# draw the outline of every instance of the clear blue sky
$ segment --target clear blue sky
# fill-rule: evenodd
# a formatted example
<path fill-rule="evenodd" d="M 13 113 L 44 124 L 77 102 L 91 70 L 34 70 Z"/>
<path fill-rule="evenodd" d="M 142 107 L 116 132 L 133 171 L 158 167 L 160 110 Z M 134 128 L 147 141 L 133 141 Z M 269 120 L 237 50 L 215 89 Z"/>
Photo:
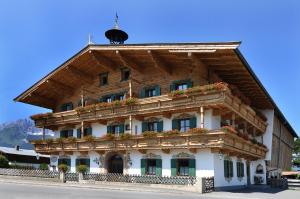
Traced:
<path fill-rule="evenodd" d="M 7 122 L 26 117 L 33 114 L 46 111 L 40 108 L 20 103 L 14 103 L 12 99 L 84 47 L 87 43 L 87 36 L 90 32 L 98 44 L 107 43 L 104 34 L 105 30 L 112 27 L 116 10 L 119 16 L 121 28 L 127 31 L 129 35 L 128 43 L 167 42 L 203 42 L 226 41 L 242 41 L 241 50 L 255 72 L 296 131 L 300 133 L 300 82 L 300 1 L 294 0 L 242 0 L 209 0 L 203 1 L 193 0 L 171 1 L 156 0 L 146 1 L 138 0 L 134 1 L 116 0 L 105 1 L 89 0 L 76 1 L 66 0 L 0 0 L 0 122 Z"/>

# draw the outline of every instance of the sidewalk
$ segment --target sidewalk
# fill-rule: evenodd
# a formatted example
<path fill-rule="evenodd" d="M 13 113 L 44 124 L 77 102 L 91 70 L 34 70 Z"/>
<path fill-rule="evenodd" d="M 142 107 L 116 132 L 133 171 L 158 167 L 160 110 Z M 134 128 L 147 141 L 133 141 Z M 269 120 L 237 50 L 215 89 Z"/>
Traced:
<path fill-rule="evenodd" d="M 183 194 L 192 192 L 197 193 L 191 186 L 170 185 L 152 184 L 138 184 L 140 183 L 135 184 L 129 183 L 107 182 L 101 182 L 87 181 L 84 183 L 72 182 L 62 183 L 54 180 L 49 179 L 33 178 L 29 177 L 11 176 L 4 176 L 0 175 L 0 182 L 10 183 L 17 184 L 29 184 L 34 185 L 53 186 L 57 187 L 58 186 L 63 187 L 93 189 L 117 190 L 127 191 L 142 192 L 170 193 Z"/>

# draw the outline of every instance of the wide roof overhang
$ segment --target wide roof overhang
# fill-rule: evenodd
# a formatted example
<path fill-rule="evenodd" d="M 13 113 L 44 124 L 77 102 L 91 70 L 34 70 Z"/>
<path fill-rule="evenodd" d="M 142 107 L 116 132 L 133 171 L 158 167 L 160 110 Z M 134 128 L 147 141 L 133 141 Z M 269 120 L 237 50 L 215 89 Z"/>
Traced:
<path fill-rule="evenodd" d="M 210 72 L 214 72 L 224 81 L 236 87 L 252 102 L 250 105 L 257 109 L 274 109 L 279 116 L 279 118 L 285 122 L 287 127 L 292 133 L 295 138 L 297 135 L 278 108 L 249 65 L 239 50 L 240 42 L 217 42 L 215 43 L 162 43 L 140 44 L 104 45 L 88 45 L 68 60 L 55 69 L 31 87 L 14 99 L 16 101 L 34 105 L 50 109 L 54 109 L 58 100 L 62 97 L 61 93 L 71 96 L 73 92 L 85 85 L 90 85 L 94 79 L 98 77 L 99 73 L 107 71 L 115 71 L 120 66 L 127 66 L 142 73 L 144 67 L 154 67 L 166 73 L 172 75 L 172 70 L 182 66 L 188 69 L 196 65 L 203 64 L 207 66 Z"/>

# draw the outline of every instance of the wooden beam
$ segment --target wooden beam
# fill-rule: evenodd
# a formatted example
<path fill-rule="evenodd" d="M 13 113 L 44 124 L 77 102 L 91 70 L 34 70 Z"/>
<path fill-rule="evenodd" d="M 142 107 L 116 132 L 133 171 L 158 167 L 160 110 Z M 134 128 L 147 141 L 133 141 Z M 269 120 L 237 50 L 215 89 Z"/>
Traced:
<path fill-rule="evenodd" d="M 48 82 L 50 86 L 51 87 L 55 89 L 58 89 L 62 91 L 63 91 L 64 94 L 71 96 L 73 94 L 72 90 L 74 90 L 74 88 L 67 85 L 58 81 L 51 79 L 46 80 L 47 84 Z"/>
<path fill-rule="evenodd" d="M 152 51 L 148 50 L 147 53 L 148 51 L 148 55 L 149 55 L 151 60 L 154 64 L 155 68 L 156 68 L 162 71 L 163 72 L 168 73 L 166 74 L 172 75 L 172 71 L 170 67 L 165 64 L 165 62 Z"/>
<path fill-rule="evenodd" d="M 32 93 L 28 95 L 28 96 L 33 98 L 37 100 L 38 101 L 43 101 L 49 105 L 54 107 L 55 106 L 57 102 L 56 99 L 47 97 L 45 96 L 40 95 L 35 93 Z"/>
<path fill-rule="evenodd" d="M 100 55 L 96 53 L 97 52 L 90 50 L 92 51 L 89 51 L 90 54 L 92 59 L 101 67 L 102 67 L 109 71 L 116 71 L 117 68 L 115 64 L 110 60 L 102 56 L 98 56 Z"/>
<path fill-rule="evenodd" d="M 141 73 L 143 72 L 143 67 L 140 66 L 133 61 L 131 61 L 133 60 L 129 58 L 124 55 L 124 53 L 121 53 L 121 52 L 117 50 L 116 53 L 116 54 L 124 66 L 130 67 L 131 68 Z"/>
<path fill-rule="evenodd" d="M 75 77 L 81 81 L 88 84 L 93 84 L 93 77 L 92 79 L 91 75 L 89 75 L 86 73 L 80 70 L 73 66 L 68 66 L 67 65 L 66 70 L 69 72 Z"/>

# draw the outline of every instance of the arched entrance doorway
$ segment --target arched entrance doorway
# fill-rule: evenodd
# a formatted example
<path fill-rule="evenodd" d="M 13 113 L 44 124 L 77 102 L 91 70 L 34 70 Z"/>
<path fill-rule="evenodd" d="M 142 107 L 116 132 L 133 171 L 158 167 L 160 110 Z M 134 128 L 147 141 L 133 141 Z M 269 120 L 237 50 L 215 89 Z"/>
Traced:
<path fill-rule="evenodd" d="M 123 172 L 123 159 L 120 155 L 116 154 L 112 155 L 108 160 L 107 165 L 107 169 L 108 173 L 118 173 L 122 174 Z"/>

